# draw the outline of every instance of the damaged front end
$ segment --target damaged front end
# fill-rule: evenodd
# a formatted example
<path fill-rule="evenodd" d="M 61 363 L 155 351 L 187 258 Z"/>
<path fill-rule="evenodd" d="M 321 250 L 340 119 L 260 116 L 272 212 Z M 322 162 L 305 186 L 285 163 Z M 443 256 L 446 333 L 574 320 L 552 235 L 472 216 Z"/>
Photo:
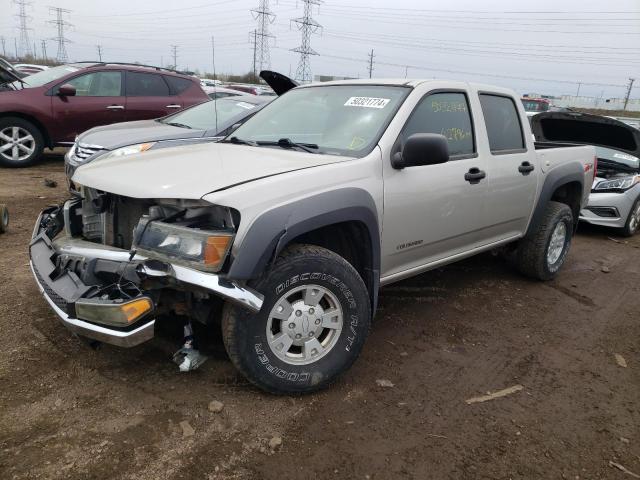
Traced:
<path fill-rule="evenodd" d="M 228 267 L 230 250 L 239 220 L 236 211 L 199 201 L 163 200 L 159 201 L 127 198 L 83 188 L 81 194 L 59 206 L 46 208 L 37 220 L 30 245 L 30 263 L 35 278 L 43 295 L 65 325 L 76 334 L 94 340 L 130 348 L 154 337 L 155 319 L 162 314 L 184 315 L 206 324 L 227 300 L 254 312 L 261 310 L 263 295 L 225 277 L 223 271 Z"/>

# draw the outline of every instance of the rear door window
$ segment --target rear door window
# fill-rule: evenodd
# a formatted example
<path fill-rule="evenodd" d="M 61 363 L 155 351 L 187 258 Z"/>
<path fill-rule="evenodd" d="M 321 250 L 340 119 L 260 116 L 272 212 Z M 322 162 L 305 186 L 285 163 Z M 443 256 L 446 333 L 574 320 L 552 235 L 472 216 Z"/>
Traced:
<path fill-rule="evenodd" d="M 63 83 L 73 85 L 76 89 L 76 96 L 105 97 L 116 97 L 122 95 L 122 73 L 119 71 L 103 71 L 99 72 L 94 72 L 76 77 Z"/>
<path fill-rule="evenodd" d="M 150 73 L 132 72 L 128 71 L 126 77 L 126 96 L 169 96 L 170 92 L 168 84 L 164 80 L 162 75 Z"/>
<path fill-rule="evenodd" d="M 475 144 L 472 121 L 468 101 L 465 93 L 457 92 L 442 92 L 430 94 L 423 98 L 415 108 L 405 126 L 401 135 L 403 143 L 412 135 L 418 133 L 432 133 L 444 135 L 448 142 L 451 157 L 461 158 L 475 154 Z"/>
<path fill-rule="evenodd" d="M 495 94 L 480 94 L 479 96 L 487 131 L 491 153 L 509 153 L 521 151 L 525 151 L 525 145 L 520 118 L 514 101 L 512 98 Z"/>
<path fill-rule="evenodd" d="M 193 85 L 193 82 L 187 79 L 183 78 L 165 75 L 164 78 L 169 85 L 174 95 L 178 95 L 182 93 L 188 89 Z"/>

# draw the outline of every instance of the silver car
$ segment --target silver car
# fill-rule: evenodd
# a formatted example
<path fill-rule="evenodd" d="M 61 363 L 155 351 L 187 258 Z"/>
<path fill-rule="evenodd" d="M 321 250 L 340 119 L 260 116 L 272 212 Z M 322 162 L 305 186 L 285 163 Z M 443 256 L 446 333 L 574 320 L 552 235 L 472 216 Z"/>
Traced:
<path fill-rule="evenodd" d="M 623 235 L 630 236 L 640 231 L 640 130 L 613 118 L 568 111 L 566 112 L 549 112 L 538 114 L 531 118 L 532 129 L 537 140 L 549 142 L 562 142 L 590 143 L 596 146 L 597 164 L 597 172 L 587 206 L 580 211 L 580 221 L 619 229 Z"/>

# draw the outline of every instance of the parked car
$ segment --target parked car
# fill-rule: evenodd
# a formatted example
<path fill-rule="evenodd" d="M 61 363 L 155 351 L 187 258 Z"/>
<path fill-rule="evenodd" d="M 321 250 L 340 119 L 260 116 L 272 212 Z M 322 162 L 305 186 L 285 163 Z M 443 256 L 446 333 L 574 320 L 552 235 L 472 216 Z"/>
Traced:
<path fill-rule="evenodd" d="M 532 117 L 531 123 L 535 137 L 541 141 L 590 143 L 596 146 L 597 162 L 597 172 L 587 206 L 580 211 L 580 220 L 587 223 L 616 228 L 624 235 L 629 236 L 636 234 L 640 229 L 640 131 L 620 121 L 607 117 L 575 112 L 549 112 Z"/>
<path fill-rule="evenodd" d="M 0 66 L 3 76 L 4 91 L 0 87 L 0 165 L 8 167 L 23 167 L 31 165 L 39 159 L 44 148 L 73 145 L 75 136 L 92 127 L 125 121 L 157 118 L 209 99 L 200 86 L 198 79 L 160 68 L 125 64 L 87 63 L 75 63 L 56 67 L 20 79 L 9 70 Z"/>
<path fill-rule="evenodd" d="M 72 180 L 82 186 L 81 195 L 40 213 L 30 247 L 31 264 L 42 293 L 66 326 L 79 335 L 123 346 L 137 345 L 153 337 L 156 315 L 177 310 L 205 324 L 217 316 L 222 321 L 222 335 L 231 361 L 252 383 L 272 393 L 304 393 L 326 387 L 353 364 L 363 347 L 377 304 L 378 288 L 481 252 L 503 248 L 523 274 L 543 281 L 555 277 L 566 260 L 580 209 L 586 204 L 593 178 L 594 147 L 535 143 L 520 100 L 510 89 L 448 81 L 377 80 L 333 82 L 297 87 L 266 106 L 221 142 L 177 147 L 90 163 L 77 169 Z"/>
<path fill-rule="evenodd" d="M 550 104 L 549 100 L 541 98 L 523 97 L 521 101 L 523 105 L 527 116 L 532 116 L 542 112 L 548 111 L 550 108 Z"/>
<path fill-rule="evenodd" d="M 270 89 L 263 86 L 257 85 L 241 85 L 227 85 L 226 87 L 230 89 L 235 90 L 254 95 L 276 96 L 276 93 Z"/>
<path fill-rule="evenodd" d="M 222 81 L 215 79 L 200 79 L 201 86 L 206 87 L 214 87 L 222 85 Z"/>
<path fill-rule="evenodd" d="M 65 171 L 69 180 L 78 166 L 86 164 L 95 160 L 122 156 L 165 148 L 173 146 L 219 140 L 230 133 L 275 97 L 244 95 L 240 92 L 234 91 L 233 96 L 224 97 L 197 105 L 160 119 L 126 122 L 93 128 L 77 137 L 76 141 L 65 157 Z M 297 83 L 285 76 L 273 71 L 263 71 L 259 74 L 268 83 L 272 83 L 280 95 L 295 87 Z M 74 189 L 71 181 L 69 186 Z"/>
<path fill-rule="evenodd" d="M 28 76 L 33 74 L 41 72 L 48 69 L 49 67 L 44 65 L 30 64 L 26 64 L 22 63 L 20 64 L 14 64 L 14 67 L 19 71 L 23 73 Z"/>
<path fill-rule="evenodd" d="M 205 86 L 207 87 L 202 87 L 205 92 L 211 99 L 223 98 L 225 97 L 232 96 L 247 95 L 247 93 L 240 91 L 223 87 L 217 87 Z"/>
<path fill-rule="evenodd" d="M 118 123 L 91 129 L 78 136 L 74 145 L 65 156 L 65 172 L 70 179 L 78 166 L 100 159 L 113 158 L 185 144 L 220 140 L 265 105 L 271 101 L 273 97 L 261 97 L 250 95 L 239 95 L 205 102 L 160 119 Z"/>

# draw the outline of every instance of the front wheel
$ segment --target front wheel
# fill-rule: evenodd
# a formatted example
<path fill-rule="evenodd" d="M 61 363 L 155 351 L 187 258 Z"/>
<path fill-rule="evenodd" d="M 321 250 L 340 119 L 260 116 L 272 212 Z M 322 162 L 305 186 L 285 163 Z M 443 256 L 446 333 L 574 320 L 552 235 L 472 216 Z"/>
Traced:
<path fill-rule="evenodd" d="M 350 367 L 359 355 L 369 331 L 371 311 L 369 298 L 365 284 L 354 267 L 341 257 L 327 249 L 310 245 L 296 245 L 286 249 L 278 258 L 272 268 L 252 286 L 266 296 L 260 313 L 252 314 L 241 308 L 230 305 L 225 306 L 222 323 L 224 343 L 230 358 L 239 371 L 257 386 L 266 391 L 277 394 L 306 393 L 325 388 Z"/>
<path fill-rule="evenodd" d="M 540 280 L 549 280 L 555 277 L 565 261 L 571 244 L 574 222 L 572 211 L 566 204 L 550 201 L 547 206 L 537 231 L 522 239 L 516 251 L 515 259 L 517 268 L 525 275 Z"/>
<path fill-rule="evenodd" d="M 622 230 L 623 235 L 629 237 L 635 235 L 640 229 L 640 196 L 635 202 L 630 212 L 626 222 Z"/>
<path fill-rule="evenodd" d="M 39 160 L 44 148 L 44 141 L 42 133 L 33 123 L 18 117 L 5 117 L 0 119 L 0 166 L 11 167 L 27 167 L 32 165 Z"/>

